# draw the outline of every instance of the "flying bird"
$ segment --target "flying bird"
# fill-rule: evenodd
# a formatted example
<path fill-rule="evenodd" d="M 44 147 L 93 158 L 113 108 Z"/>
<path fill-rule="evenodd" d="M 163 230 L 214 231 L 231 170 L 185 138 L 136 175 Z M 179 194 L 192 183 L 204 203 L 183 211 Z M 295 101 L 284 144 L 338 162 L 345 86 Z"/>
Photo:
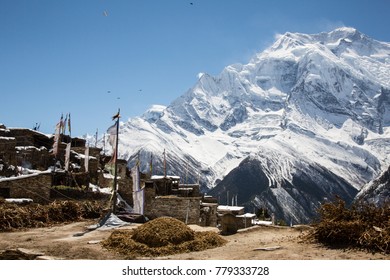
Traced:
<path fill-rule="evenodd" d="M 118 111 L 113 117 L 112 115 L 112 120 L 120 118 L 120 112 Z"/>
<path fill-rule="evenodd" d="M 106 11 L 104 11 L 103 14 L 106 18 L 108 16 L 108 12 Z"/>

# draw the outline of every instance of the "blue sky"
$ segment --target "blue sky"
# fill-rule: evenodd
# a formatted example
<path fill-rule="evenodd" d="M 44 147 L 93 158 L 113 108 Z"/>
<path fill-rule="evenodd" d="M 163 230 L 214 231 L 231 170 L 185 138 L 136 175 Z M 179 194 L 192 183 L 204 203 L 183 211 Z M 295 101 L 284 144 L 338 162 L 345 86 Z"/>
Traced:
<path fill-rule="evenodd" d="M 9 127 L 33 127 L 36 122 L 41 124 L 40 131 L 51 134 L 61 115 L 70 112 L 72 116 L 72 136 L 80 136 L 86 133 L 94 134 L 97 129 L 102 133 L 112 124 L 111 117 L 120 107 L 123 120 L 140 115 L 153 104 L 167 105 L 194 85 L 199 71 L 218 76 L 225 66 L 235 63 L 247 63 L 254 54 L 263 50 L 273 42 L 275 34 L 288 32 L 315 33 L 331 30 L 341 26 L 352 26 L 374 39 L 390 42 L 390 1 L 385 0 L 355 1 L 338 1 L 225 0 L 19 0 L 0 0 L 0 122 Z"/>

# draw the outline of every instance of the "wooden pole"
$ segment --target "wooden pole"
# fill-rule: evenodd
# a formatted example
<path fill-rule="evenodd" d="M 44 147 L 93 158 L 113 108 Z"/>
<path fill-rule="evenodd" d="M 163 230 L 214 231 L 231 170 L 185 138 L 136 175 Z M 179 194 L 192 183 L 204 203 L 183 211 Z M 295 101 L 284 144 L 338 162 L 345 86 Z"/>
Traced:
<path fill-rule="evenodd" d="M 114 173 L 113 192 L 113 203 L 112 210 L 115 215 L 116 209 L 117 191 L 117 169 L 118 151 L 119 133 L 119 125 L 120 113 L 120 109 L 118 109 L 118 112 L 116 116 L 116 136 L 115 151 Z"/>
<path fill-rule="evenodd" d="M 166 152 L 164 148 L 164 178 L 166 178 Z"/>
<path fill-rule="evenodd" d="M 103 138 L 103 154 L 105 157 L 105 148 L 106 150 L 105 146 L 106 138 L 106 133 L 104 133 Z"/>
<path fill-rule="evenodd" d="M 96 130 L 95 139 L 95 149 L 97 147 L 98 137 L 98 129 Z"/>

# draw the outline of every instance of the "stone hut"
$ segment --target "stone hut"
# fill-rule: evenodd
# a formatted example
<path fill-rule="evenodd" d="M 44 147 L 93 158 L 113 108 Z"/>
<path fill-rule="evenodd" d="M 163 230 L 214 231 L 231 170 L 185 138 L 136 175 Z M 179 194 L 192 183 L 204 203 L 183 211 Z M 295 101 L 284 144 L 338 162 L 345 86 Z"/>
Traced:
<path fill-rule="evenodd" d="M 219 223 L 222 229 L 222 234 L 231 234 L 235 233 L 239 229 L 246 228 L 252 226 L 252 221 L 256 215 L 254 214 L 244 213 L 244 207 L 238 206 L 231 206 L 221 205 L 217 207 L 218 224 Z"/>
<path fill-rule="evenodd" d="M 180 177 L 176 176 L 152 176 L 151 179 L 146 181 L 144 191 L 145 191 L 144 212 L 145 216 L 152 219 L 164 216 L 172 217 L 182 221 L 188 224 L 200 224 L 200 207 L 202 196 L 199 191 L 199 185 L 180 185 Z"/>

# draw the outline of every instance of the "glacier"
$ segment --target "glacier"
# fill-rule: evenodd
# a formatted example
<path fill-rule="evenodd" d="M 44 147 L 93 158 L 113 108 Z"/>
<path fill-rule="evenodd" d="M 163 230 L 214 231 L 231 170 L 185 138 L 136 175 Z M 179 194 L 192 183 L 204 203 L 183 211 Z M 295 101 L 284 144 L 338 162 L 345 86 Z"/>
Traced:
<path fill-rule="evenodd" d="M 190 89 L 167 106 L 154 105 L 142 115 L 120 123 L 119 156 L 127 160 L 130 168 L 140 158 L 142 171 L 148 174 L 152 158 L 154 174 L 163 174 L 163 152 L 166 151 L 168 174 L 181 176 L 183 183 L 200 183 L 203 192 L 214 195 L 223 204 L 228 201 L 227 193 L 238 194 L 238 203 L 246 206 L 248 210 L 265 207 L 274 213 L 278 219 L 297 223 L 308 222 L 315 217 L 316 208 L 323 202 L 338 196 L 350 203 L 362 187 L 390 166 L 390 43 L 377 41 L 353 28 L 343 27 L 329 32 L 314 34 L 286 33 L 279 36 L 271 46 L 253 56 L 247 64 L 235 64 L 225 67 L 218 76 L 201 73 L 198 80 Z"/>

